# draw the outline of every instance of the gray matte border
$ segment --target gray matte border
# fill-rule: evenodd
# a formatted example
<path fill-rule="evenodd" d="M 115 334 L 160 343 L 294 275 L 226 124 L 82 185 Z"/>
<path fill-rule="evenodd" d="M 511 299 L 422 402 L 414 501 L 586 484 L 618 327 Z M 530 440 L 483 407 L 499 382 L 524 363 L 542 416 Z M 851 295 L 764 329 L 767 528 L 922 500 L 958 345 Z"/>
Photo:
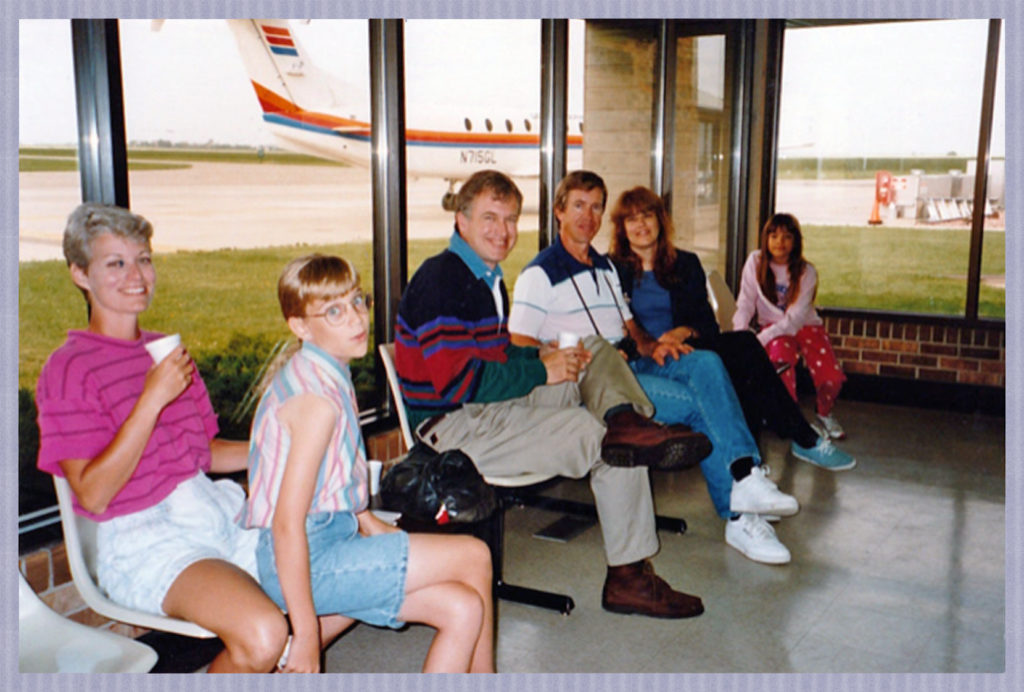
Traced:
<path fill-rule="evenodd" d="M 135 18 L 179 17 L 216 18 L 235 16 L 468 18 L 611 17 L 822 17 L 951 18 L 1004 17 L 1006 44 L 1006 110 L 1012 114 L 1022 113 L 1021 93 L 1024 59 L 1019 33 L 1024 26 L 1019 5 L 1011 0 L 969 1 L 909 0 L 842 2 L 835 0 L 618 0 L 520 0 L 512 2 L 458 0 L 300 1 L 272 0 L 170 1 L 148 0 L 8 0 L 0 5 L 2 36 L 0 86 L 5 97 L 0 107 L 2 167 L 0 253 L 4 265 L 0 277 L 0 308 L 3 328 L 0 332 L 0 413 L 3 465 L 0 474 L 4 502 L 2 548 L 9 565 L 17 565 L 16 515 L 17 487 L 18 237 L 17 154 L 18 18 L 116 17 Z M 2 582 L 2 653 L 0 657 L 0 684 L 6 689 L 43 690 L 157 690 L 178 691 L 184 683 L 196 689 L 259 692 L 263 690 L 413 690 L 417 692 L 458 692 L 481 689 L 508 692 L 534 691 L 623 692 L 684 690 L 698 692 L 750 691 L 783 692 L 837 691 L 860 692 L 931 690 L 979 692 L 1024 689 L 1021 661 L 1021 527 L 1021 473 L 1014 463 L 1022 449 L 1022 370 L 1017 350 L 1022 344 L 1019 276 L 1007 273 L 1007 472 L 1006 548 L 1007 598 L 1005 674 L 779 675 L 538 675 L 512 674 L 489 677 L 351 674 L 300 678 L 275 676 L 233 677 L 191 676 L 186 682 L 177 676 L 33 675 L 17 673 L 17 631 L 16 582 L 10 571 Z M 1008 209 L 1013 220 L 1023 193 L 1018 168 L 1007 169 Z M 1007 123 L 1007 159 L 1016 162 L 1022 154 L 1021 126 L 1012 118 Z M 1024 248 L 1015 233 L 1006 233 L 1007 265 L 1024 267 Z"/>

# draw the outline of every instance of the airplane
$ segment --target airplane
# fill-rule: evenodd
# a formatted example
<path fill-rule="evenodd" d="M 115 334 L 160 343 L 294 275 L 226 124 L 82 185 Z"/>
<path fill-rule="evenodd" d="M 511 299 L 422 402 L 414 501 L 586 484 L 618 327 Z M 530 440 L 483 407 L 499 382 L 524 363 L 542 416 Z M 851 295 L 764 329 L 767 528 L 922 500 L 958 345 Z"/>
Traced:
<path fill-rule="evenodd" d="M 284 148 L 327 159 L 368 167 L 370 163 L 371 128 L 367 105 L 354 96 L 359 91 L 315 66 L 290 28 L 288 20 L 272 19 L 228 20 L 268 129 Z M 537 114 L 490 114 L 449 105 L 414 109 L 423 122 L 406 125 L 406 166 L 408 175 L 445 178 L 449 188 L 442 198 L 442 207 L 448 211 L 454 210 L 455 185 L 482 168 L 496 168 L 513 177 L 539 177 L 539 139 Z M 568 121 L 567 164 L 570 169 L 582 167 L 582 118 L 572 115 Z"/>

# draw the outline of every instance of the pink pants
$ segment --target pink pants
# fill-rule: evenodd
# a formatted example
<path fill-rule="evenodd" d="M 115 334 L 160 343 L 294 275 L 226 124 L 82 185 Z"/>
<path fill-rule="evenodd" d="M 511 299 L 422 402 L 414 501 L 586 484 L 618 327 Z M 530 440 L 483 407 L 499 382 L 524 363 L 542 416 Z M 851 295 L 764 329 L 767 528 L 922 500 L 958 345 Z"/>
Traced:
<path fill-rule="evenodd" d="M 828 335 L 822 325 L 809 325 L 800 329 L 795 336 L 786 335 L 772 340 L 765 346 L 769 359 L 776 364 L 787 363 L 791 366 L 780 376 L 793 399 L 797 401 L 796 388 L 796 365 L 801 356 L 811 375 L 816 391 L 816 412 L 824 416 L 830 413 L 844 381 L 846 377 L 840 368 L 829 341 Z"/>

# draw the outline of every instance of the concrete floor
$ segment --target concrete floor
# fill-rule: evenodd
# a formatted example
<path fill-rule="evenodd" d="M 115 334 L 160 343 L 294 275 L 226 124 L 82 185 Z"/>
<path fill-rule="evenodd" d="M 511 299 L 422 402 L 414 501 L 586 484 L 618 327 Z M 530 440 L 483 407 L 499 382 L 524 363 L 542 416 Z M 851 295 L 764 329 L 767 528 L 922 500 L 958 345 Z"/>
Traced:
<path fill-rule="evenodd" d="M 859 459 L 856 469 L 834 475 L 789 456 L 788 444 L 769 432 L 762 434 L 761 447 L 774 479 L 801 502 L 800 513 L 777 524 L 778 535 L 794 555 L 789 566 L 767 566 L 750 561 L 724 543 L 724 524 L 713 512 L 699 470 L 654 475 L 655 496 L 660 514 L 686 517 L 689 527 L 685 535 L 660 533 L 661 549 L 654 566 L 674 587 L 703 597 L 706 613 L 691 620 L 665 621 L 607 613 L 599 607 L 604 571 L 600 531 L 594 526 L 565 544 L 531 537 L 559 515 L 533 508 L 513 508 L 506 514 L 506 581 L 571 594 L 577 606 L 570 616 L 507 602 L 499 604 L 497 659 L 499 672 L 646 672 L 1002 672 L 1004 668 L 1005 420 L 1001 418 L 840 401 L 835 413 L 850 435 L 841 446 Z M 406 673 L 418 671 L 434 631 L 419 625 L 397 632 L 358 625 L 328 648 L 326 672 Z M 590 499 L 586 482 L 565 481 L 547 493 Z"/>

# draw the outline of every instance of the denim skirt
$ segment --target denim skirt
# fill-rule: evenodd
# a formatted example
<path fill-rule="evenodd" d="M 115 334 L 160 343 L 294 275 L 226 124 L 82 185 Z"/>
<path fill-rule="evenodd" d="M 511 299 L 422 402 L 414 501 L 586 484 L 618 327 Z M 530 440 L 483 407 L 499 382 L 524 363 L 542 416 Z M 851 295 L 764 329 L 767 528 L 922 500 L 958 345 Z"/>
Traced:
<path fill-rule="evenodd" d="M 397 618 L 404 599 L 408 556 L 408 533 L 401 531 L 372 536 L 359 535 L 357 518 L 350 512 L 327 512 L 307 515 L 305 526 L 309 548 L 310 574 L 314 607 L 318 615 L 341 614 L 369 624 L 397 628 L 405 624 Z M 282 608 L 287 609 L 278 577 L 271 529 L 261 529 L 256 552 L 259 579 L 262 587 L 269 597 Z"/>

